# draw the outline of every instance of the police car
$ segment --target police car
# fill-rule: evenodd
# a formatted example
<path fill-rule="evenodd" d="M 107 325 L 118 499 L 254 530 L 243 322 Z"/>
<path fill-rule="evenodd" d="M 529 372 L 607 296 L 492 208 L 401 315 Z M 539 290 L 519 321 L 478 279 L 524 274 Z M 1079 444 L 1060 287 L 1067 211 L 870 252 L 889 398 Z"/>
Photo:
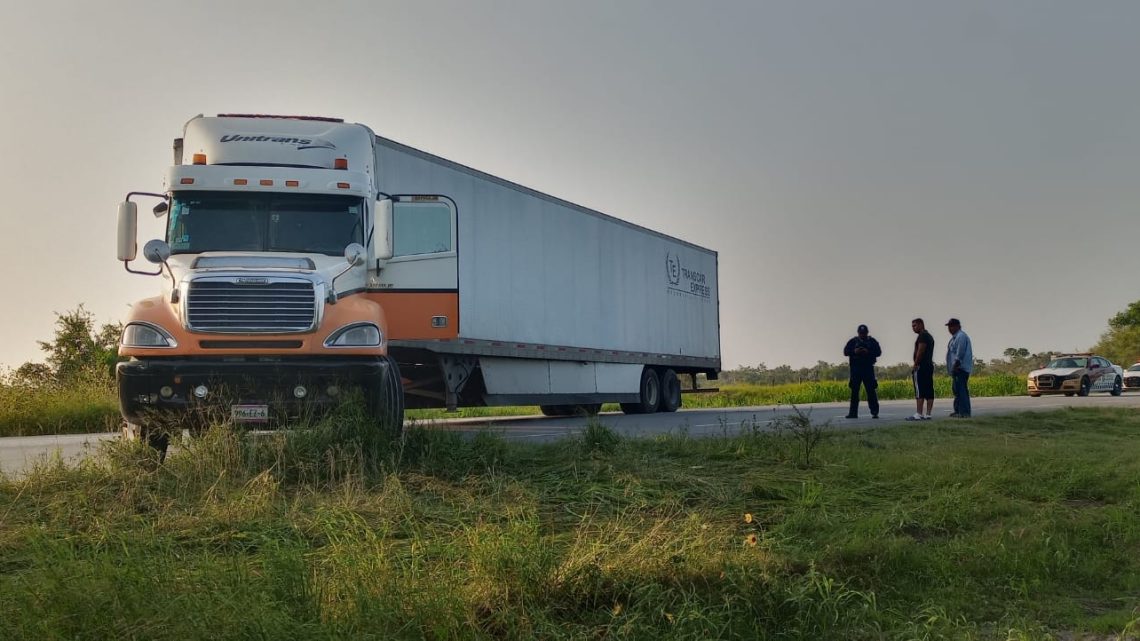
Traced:
<path fill-rule="evenodd" d="M 1028 394 L 1033 397 L 1038 397 L 1044 394 L 1058 394 L 1086 396 L 1091 392 L 1108 392 L 1117 397 L 1123 392 L 1123 370 L 1102 357 L 1087 353 L 1060 354 L 1043 368 L 1030 372 L 1027 381 Z"/>
<path fill-rule="evenodd" d="M 1140 390 L 1140 361 L 1123 372 L 1123 389 L 1128 390 Z"/>

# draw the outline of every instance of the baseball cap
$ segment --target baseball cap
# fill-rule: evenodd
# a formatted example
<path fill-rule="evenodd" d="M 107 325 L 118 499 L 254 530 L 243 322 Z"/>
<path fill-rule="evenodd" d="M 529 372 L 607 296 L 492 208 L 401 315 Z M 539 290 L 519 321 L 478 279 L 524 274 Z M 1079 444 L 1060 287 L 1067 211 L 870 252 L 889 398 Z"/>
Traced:
<path fill-rule="evenodd" d="M 945 324 L 948 326 L 960 326 L 961 322 L 956 318 L 950 318 L 948 322 Z"/>
<path fill-rule="evenodd" d="M 863 324 L 860 324 L 857 328 L 857 333 L 867 332 L 869 331 L 867 325 Z"/>

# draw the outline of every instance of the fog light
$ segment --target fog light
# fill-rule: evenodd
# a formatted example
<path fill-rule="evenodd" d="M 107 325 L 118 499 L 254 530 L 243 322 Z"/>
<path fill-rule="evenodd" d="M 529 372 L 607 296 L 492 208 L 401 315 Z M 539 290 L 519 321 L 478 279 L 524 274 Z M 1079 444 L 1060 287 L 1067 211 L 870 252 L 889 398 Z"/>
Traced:
<path fill-rule="evenodd" d="M 172 387 L 168 386 L 164 386 L 160 388 L 159 394 L 162 398 L 167 399 L 171 398 L 173 395 L 173 391 Z"/>
<path fill-rule="evenodd" d="M 293 393 L 296 398 L 299 399 L 305 398 L 307 394 L 307 390 L 304 386 L 298 385 L 293 389 Z"/>
<path fill-rule="evenodd" d="M 193 392 L 194 396 L 200 399 L 205 399 L 209 392 L 208 388 L 204 385 L 199 385 L 194 388 Z"/>
<path fill-rule="evenodd" d="M 336 397 L 340 392 L 339 388 L 335 385 L 330 385 L 327 389 L 327 395 L 331 397 Z"/>

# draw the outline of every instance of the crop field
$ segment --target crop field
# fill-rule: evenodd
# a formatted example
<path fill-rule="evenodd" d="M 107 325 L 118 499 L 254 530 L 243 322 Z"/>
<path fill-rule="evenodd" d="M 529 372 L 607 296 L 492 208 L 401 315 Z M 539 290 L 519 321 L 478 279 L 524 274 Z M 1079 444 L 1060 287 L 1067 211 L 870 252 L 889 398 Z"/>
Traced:
<path fill-rule="evenodd" d="M 682 435 L 627 441 L 595 421 L 577 438 L 550 445 L 514 444 L 486 432 L 472 438 L 415 428 L 397 443 L 380 440 L 357 412 L 346 410 L 315 429 L 253 439 L 220 427 L 158 464 L 145 447 L 116 441 L 82 464 L 47 463 L 17 479 L 0 479 L 0 629 L 5 639 L 687 639 L 1106 639 L 1135 634 L 1140 603 L 1140 417 L 1135 412 L 1086 409 L 830 433 L 794 416 L 772 433 L 744 424 L 737 434 L 694 440 Z"/>
<path fill-rule="evenodd" d="M 14 436 L 115 431 L 120 427 L 116 393 L 112 384 L 89 382 L 64 387 L 26 388 L 0 385 L 0 436 Z M 685 394 L 684 407 L 696 408 L 733 407 L 785 404 L 801 404 L 848 400 L 850 393 L 846 381 L 825 381 L 821 382 L 766 386 L 758 385 L 730 385 L 715 393 Z M 443 410 L 413 410 L 408 412 L 408 419 L 423 420 L 450 418 L 537 415 L 540 408 L 533 406 L 464 408 L 451 414 Z M 1004 396 L 1025 394 L 1025 381 L 1021 376 L 991 375 L 970 380 L 973 396 Z M 910 380 L 884 380 L 879 383 L 879 395 L 882 400 L 913 398 Z M 951 396 L 949 378 L 936 377 L 936 394 L 943 398 Z M 617 404 L 607 404 L 602 411 L 620 411 Z"/>
<path fill-rule="evenodd" d="M 726 385 L 717 393 L 687 394 L 684 398 L 684 406 L 695 408 L 743 407 L 763 405 L 795 405 L 849 400 L 851 394 L 847 381 L 821 381 L 778 385 Z M 980 397 L 1026 395 L 1026 384 L 1024 376 L 996 374 L 969 379 L 971 396 Z M 880 380 L 877 390 L 880 400 L 914 399 L 914 392 L 911 380 Z M 935 389 L 937 398 L 952 398 L 950 377 L 935 376 Z M 865 399 L 865 392 L 860 396 Z"/>

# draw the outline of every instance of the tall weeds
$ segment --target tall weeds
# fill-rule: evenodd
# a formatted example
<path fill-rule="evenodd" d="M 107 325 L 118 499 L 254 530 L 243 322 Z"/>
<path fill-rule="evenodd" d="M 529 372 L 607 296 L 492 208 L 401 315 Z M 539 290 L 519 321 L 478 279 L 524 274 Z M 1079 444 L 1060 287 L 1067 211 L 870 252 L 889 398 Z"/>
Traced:
<path fill-rule="evenodd" d="M 1140 529 L 1132 515 L 1140 466 L 1135 437 L 1140 421 L 1132 413 L 1083 411 L 833 434 L 814 444 L 806 466 L 791 436 L 741 425 L 742 434 L 699 440 L 680 434 L 650 440 L 614 439 L 601 421 L 588 437 L 547 445 L 518 445 L 486 431 L 472 438 L 412 426 L 400 439 L 382 438 L 357 411 L 350 409 L 297 430 L 263 436 L 220 425 L 189 441 L 179 441 L 163 466 L 144 445 L 116 442 L 83 463 L 47 462 L 18 479 L 0 479 L 0 630 L 4 639 L 179 639 L 319 638 L 324 639 L 704 638 L 731 639 L 1044 638 L 1085 631 L 1106 635 L 1134 627 Z"/>

